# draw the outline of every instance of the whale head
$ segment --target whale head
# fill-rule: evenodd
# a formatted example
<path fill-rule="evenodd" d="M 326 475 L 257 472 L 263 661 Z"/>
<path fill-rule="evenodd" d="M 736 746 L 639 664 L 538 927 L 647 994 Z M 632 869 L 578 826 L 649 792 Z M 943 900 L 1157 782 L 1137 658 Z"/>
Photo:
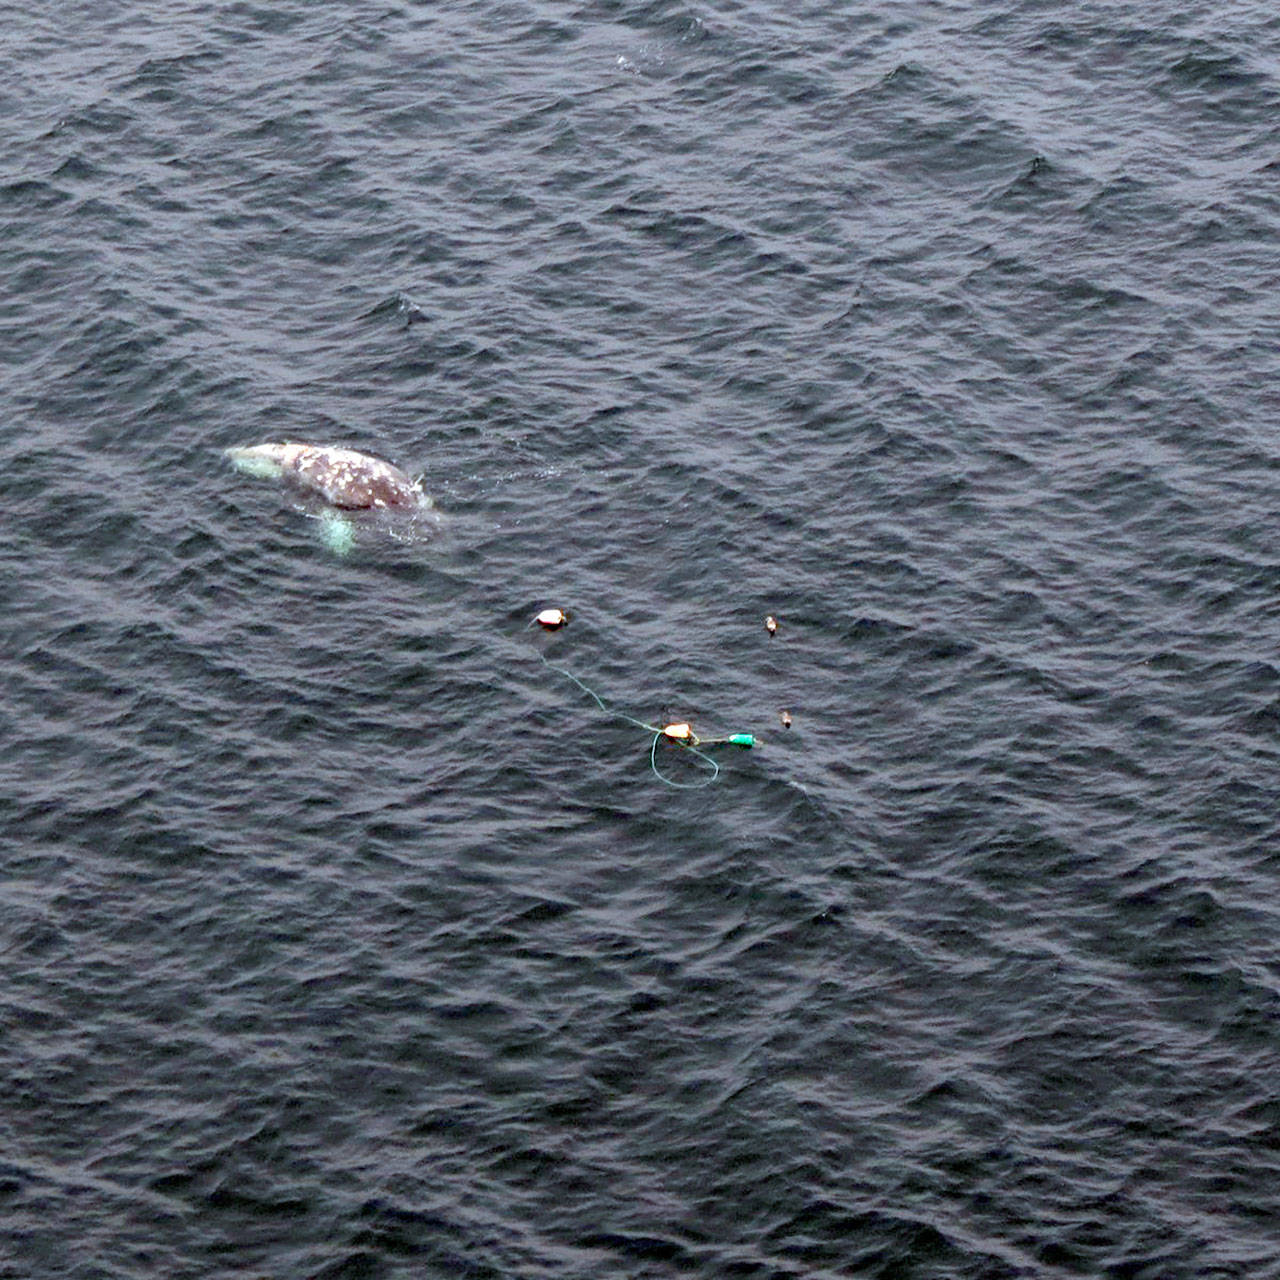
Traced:
<path fill-rule="evenodd" d="M 231 447 L 225 450 L 225 455 L 240 472 L 261 479 L 279 479 L 287 467 L 292 465 L 303 446 L 292 444 L 267 444 Z"/>

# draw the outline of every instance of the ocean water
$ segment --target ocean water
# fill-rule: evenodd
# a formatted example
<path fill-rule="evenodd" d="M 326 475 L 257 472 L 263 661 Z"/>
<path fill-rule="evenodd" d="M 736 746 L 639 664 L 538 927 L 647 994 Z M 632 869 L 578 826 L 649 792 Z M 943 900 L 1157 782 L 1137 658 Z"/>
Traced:
<path fill-rule="evenodd" d="M 1280 389 L 1280 18 L 1261 2 L 690 0 L 72 1 L 8 7 L 0 50 L 0 730 L 0 1278 L 190 1278 L 1061 1278 L 1164 1279 L 1280 1276 Z M 288 438 L 354 445 L 423 475 L 440 521 L 359 520 L 339 538 L 322 510 L 226 464 L 226 447 Z M 644 729 L 673 720 L 759 742 L 693 755 Z M 573 615 L 562 632 L 529 626 L 550 605 Z"/>

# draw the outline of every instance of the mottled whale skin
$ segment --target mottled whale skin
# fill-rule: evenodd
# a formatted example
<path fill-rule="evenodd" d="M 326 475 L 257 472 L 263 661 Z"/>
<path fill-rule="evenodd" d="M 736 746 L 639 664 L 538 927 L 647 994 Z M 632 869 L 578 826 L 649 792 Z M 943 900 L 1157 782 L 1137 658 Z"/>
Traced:
<path fill-rule="evenodd" d="M 284 478 L 321 497 L 332 506 L 344 510 L 429 507 L 430 503 L 419 482 L 385 461 L 353 449 L 336 446 L 286 442 L 234 447 L 226 450 L 227 457 L 243 472 L 265 478 Z"/>

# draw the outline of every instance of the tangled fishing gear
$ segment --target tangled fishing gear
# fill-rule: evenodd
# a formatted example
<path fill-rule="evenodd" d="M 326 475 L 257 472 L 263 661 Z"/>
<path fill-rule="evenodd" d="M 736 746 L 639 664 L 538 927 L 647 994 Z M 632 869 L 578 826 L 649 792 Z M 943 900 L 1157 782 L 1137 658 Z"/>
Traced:
<path fill-rule="evenodd" d="M 675 722 L 660 726 L 649 724 L 608 706 L 598 694 L 570 672 L 553 664 L 540 654 L 543 665 L 569 680 L 592 699 L 602 712 L 619 718 L 652 736 L 649 754 L 650 768 L 656 778 L 666 786 L 676 789 L 694 790 L 709 786 L 719 775 L 720 763 L 704 749 L 727 745 L 749 750 L 758 744 L 751 733 L 741 732 L 717 738 L 700 738 L 688 722 Z M 695 782 L 682 782 L 668 776 L 659 768 L 658 751 L 664 742 L 691 754 L 710 768 L 710 772 Z"/>

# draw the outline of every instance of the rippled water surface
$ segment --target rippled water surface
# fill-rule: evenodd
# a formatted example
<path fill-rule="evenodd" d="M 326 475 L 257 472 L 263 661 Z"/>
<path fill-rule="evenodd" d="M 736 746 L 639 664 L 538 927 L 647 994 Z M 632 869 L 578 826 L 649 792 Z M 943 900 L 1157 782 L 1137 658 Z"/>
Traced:
<path fill-rule="evenodd" d="M 70 2 L 9 7 L 0 52 L 0 628 L 0 860 L 0 1278 L 770 1278 L 1253 1277 L 1280 1276 L 1280 868 L 1276 792 L 1280 719 L 1280 20 L 1261 2 L 599 2 Z M 424 475 L 440 521 L 361 518 L 337 540 L 325 511 L 225 463 L 227 446 L 288 438 L 351 444 Z M 671 721 L 759 741 L 695 756 L 642 728 Z M 556 634 L 528 625 L 548 605 L 573 615 Z"/>

